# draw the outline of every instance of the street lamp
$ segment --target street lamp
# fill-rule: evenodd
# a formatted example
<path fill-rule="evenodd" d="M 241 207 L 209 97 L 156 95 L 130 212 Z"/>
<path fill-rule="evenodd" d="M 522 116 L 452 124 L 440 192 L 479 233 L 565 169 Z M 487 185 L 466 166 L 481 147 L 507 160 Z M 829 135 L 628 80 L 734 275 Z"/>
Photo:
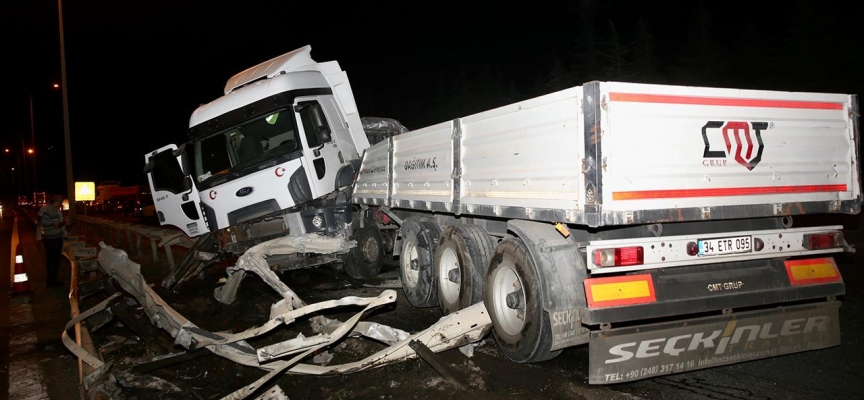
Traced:
<path fill-rule="evenodd" d="M 28 191 L 26 186 L 27 182 L 27 162 L 26 158 L 27 154 L 34 154 L 33 148 L 26 148 L 25 143 L 23 136 L 18 135 L 21 142 L 21 154 L 16 156 L 17 162 L 19 169 L 23 169 L 23 177 L 22 175 L 19 183 L 20 185 L 19 191 L 20 189 L 26 196 Z M 7 154 L 11 152 L 9 148 L 5 148 L 4 151 Z M 35 186 L 34 189 L 35 192 Z"/>
<path fill-rule="evenodd" d="M 15 167 L 12 167 L 11 169 L 13 184 L 13 191 L 17 191 L 17 196 L 20 196 L 21 192 L 20 183 L 20 177 L 16 177 L 16 171 Z"/>
<path fill-rule="evenodd" d="M 28 192 L 26 186 L 27 178 L 28 180 L 27 173 L 27 163 L 26 156 L 27 152 L 23 136 L 18 135 L 21 141 L 21 158 L 23 158 L 23 176 L 22 189 L 24 190 L 24 194 L 28 196 Z M 35 187 L 34 190 L 35 192 Z"/>
<path fill-rule="evenodd" d="M 66 75 L 66 67 L 65 46 L 63 16 L 62 0 L 58 0 L 59 31 L 60 45 L 61 77 L 63 106 L 64 134 L 65 143 L 67 194 L 69 200 L 69 219 L 74 218 L 76 214 L 76 210 L 74 198 L 74 186 L 72 166 L 71 143 L 69 121 L 68 98 L 68 83 Z"/>
<path fill-rule="evenodd" d="M 34 109 L 33 104 L 33 96 L 29 91 L 25 93 L 27 93 L 29 101 L 30 121 L 31 147 L 28 153 L 33 155 L 33 190 L 34 192 L 38 190 L 37 181 L 37 167 L 35 155 L 35 150 L 36 146 L 35 141 Z"/>
<path fill-rule="evenodd" d="M 29 103 L 30 131 L 30 147 L 26 153 L 32 155 L 33 159 L 32 160 L 33 164 L 32 168 L 33 180 L 33 188 L 34 192 L 38 190 L 38 166 L 36 160 L 35 126 L 34 107 L 34 95 L 28 90 L 24 90 L 28 97 Z M 59 83 L 53 83 L 51 87 L 55 90 L 60 88 Z"/>

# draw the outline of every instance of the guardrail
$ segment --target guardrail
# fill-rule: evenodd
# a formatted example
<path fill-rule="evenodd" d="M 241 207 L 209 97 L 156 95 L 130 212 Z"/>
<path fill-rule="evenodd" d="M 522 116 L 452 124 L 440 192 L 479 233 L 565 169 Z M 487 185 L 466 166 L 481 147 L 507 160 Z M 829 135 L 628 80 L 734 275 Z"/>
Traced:
<path fill-rule="evenodd" d="M 193 246 L 195 240 L 178 231 L 164 228 L 122 222 L 99 217 L 84 216 L 77 217 L 82 234 L 91 231 L 100 235 L 106 243 L 122 248 L 139 255 L 142 251 L 142 239 L 146 239 L 150 242 L 151 254 L 154 262 L 159 262 L 158 248 L 163 248 L 169 267 L 173 269 L 175 265 L 173 246 L 177 246 L 188 249 Z"/>
<path fill-rule="evenodd" d="M 101 357 L 93 356 L 101 354 L 96 351 L 88 329 L 77 319 L 80 315 L 79 302 L 79 276 L 84 272 L 94 272 L 98 269 L 97 252 L 96 247 L 87 247 L 85 241 L 79 240 L 79 236 L 70 236 L 64 239 L 63 255 L 69 260 L 71 266 L 69 295 L 71 315 L 74 321 L 75 345 L 85 350 L 79 353 L 75 353 L 78 359 L 79 396 L 82 400 L 88 397 L 85 393 L 85 380 L 93 374 L 94 368 L 91 363 L 102 362 Z M 66 326 L 62 335 L 64 341 L 70 340 L 67 333 L 70 326 Z"/>
<path fill-rule="evenodd" d="M 101 284 L 84 278 L 85 274 L 93 276 L 99 273 L 98 248 L 88 246 L 84 238 L 100 237 L 100 242 L 114 243 L 117 248 L 125 248 L 131 253 L 142 254 L 142 239 L 149 240 L 153 261 L 159 262 L 158 248 L 162 248 L 170 268 L 174 268 L 174 247 L 191 248 L 195 241 L 178 231 L 156 227 L 127 223 L 98 217 L 84 216 L 77 216 L 75 234 L 64 239 L 63 255 L 69 260 L 71 267 L 71 279 L 69 293 L 72 320 L 68 322 L 62 334 L 63 343 L 74 353 L 78 360 L 79 395 L 81 399 L 99 397 L 92 390 L 100 391 L 105 389 L 104 384 L 97 389 L 94 384 L 102 380 L 107 370 L 99 352 L 95 348 L 88 329 L 82 322 L 97 312 L 110 306 L 109 301 L 82 314 L 79 308 L 81 297 L 80 292 L 85 285 Z M 74 331 L 74 339 L 69 336 L 70 330 Z"/>

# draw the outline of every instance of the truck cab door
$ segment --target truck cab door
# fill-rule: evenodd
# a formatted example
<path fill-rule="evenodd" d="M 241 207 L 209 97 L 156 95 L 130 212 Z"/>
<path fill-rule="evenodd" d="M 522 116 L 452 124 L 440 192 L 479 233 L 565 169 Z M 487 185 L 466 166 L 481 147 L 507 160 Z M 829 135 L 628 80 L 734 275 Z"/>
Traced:
<path fill-rule="evenodd" d="M 175 145 L 171 144 L 145 155 L 145 168 L 152 195 L 157 217 L 161 225 L 172 225 L 177 227 L 190 237 L 199 236 L 207 232 L 207 226 L 201 214 L 200 201 L 200 196 L 185 165 L 185 144 L 178 149 Z"/>
<path fill-rule="evenodd" d="M 301 140 L 304 144 L 303 159 L 302 159 L 309 183 L 315 198 L 323 196 L 336 190 L 336 177 L 341 166 L 345 163 L 344 157 L 333 135 L 333 127 L 342 122 L 336 121 L 329 121 L 324 109 L 317 98 L 299 98 L 294 105 Z M 331 120 L 336 116 L 330 116 Z"/>

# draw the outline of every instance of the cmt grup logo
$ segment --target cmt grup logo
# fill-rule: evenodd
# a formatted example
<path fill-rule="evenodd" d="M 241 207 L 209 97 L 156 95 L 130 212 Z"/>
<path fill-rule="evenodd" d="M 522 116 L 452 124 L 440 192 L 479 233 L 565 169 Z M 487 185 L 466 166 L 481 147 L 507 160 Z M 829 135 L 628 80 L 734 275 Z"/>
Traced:
<path fill-rule="evenodd" d="M 701 130 L 704 143 L 703 166 L 726 166 L 726 157 L 732 157 L 736 162 L 749 170 L 753 170 L 761 160 L 764 147 L 761 132 L 769 127 L 768 122 L 720 121 L 708 121 Z M 719 129 L 725 143 L 725 149 L 718 142 L 713 145 L 709 140 L 709 134 L 715 139 L 719 136 L 708 130 Z"/>

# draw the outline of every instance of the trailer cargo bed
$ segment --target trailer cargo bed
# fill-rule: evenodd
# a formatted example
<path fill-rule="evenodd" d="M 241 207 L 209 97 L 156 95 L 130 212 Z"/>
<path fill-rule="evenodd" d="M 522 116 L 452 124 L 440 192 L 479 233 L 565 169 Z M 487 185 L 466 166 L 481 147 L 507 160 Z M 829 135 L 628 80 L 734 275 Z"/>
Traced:
<path fill-rule="evenodd" d="M 396 136 L 367 149 L 355 187 L 354 202 L 439 212 L 572 223 L 594 227 L 645 223 L 764 217 L 813 213 L 858 213 L 861 205 L 860 178 L 858 168 L 857 96 L 841 94 L 802 93 L 601 82 L 590 83 Z"/>

